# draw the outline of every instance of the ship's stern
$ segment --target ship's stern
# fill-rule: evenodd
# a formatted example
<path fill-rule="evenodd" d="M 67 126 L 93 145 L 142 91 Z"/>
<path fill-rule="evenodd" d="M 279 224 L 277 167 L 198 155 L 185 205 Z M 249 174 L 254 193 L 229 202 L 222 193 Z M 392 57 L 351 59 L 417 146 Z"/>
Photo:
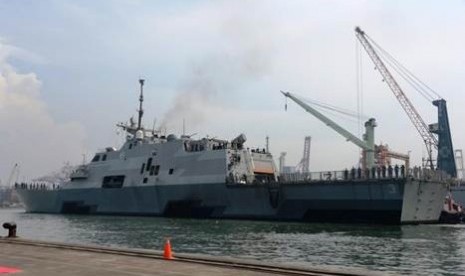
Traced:
<path fill-rule="evenodd" d="M 412 178 L 407 180 L 404 186 L 404 193 L 401 220 L 402 224 L 434 223 L 438 223 L 441 212 L 443 207 L 443 203 L 448 190 L 447 182 L 442 180 L 428 179 L 418 179 Z"/>

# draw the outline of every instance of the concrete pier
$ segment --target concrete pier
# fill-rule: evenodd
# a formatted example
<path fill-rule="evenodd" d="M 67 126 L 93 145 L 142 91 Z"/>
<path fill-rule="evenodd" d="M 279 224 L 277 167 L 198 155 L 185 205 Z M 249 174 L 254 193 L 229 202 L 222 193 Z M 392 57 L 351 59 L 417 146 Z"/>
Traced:
<path fill-rule="evenodd" d="M 5 267 L 21 270 L 18 272 L 4 275 L 45 276 L 52 276 L 65 275 L 74 276 L 97 275 L 101 276 L 152 275 L 187 275 L 191 276 L 228 275 L 234 276 L 241 275 L 252 276 L 271 275 L 335 275 L 344 276 L 367 275 L 383 275 L 375 272 L 349 269 L 343 271 L 303 267 L 270 265 L 265 263 L 239 260 L 230 258 L 219 258 L 188 254 L 175 254 L 175 260 L 164 260 L 160 251 L 130 249 L 118 249 L 95 246 L 88 246 L 27 240 L 18 238 L 0 238 L 0 268 Z"/>

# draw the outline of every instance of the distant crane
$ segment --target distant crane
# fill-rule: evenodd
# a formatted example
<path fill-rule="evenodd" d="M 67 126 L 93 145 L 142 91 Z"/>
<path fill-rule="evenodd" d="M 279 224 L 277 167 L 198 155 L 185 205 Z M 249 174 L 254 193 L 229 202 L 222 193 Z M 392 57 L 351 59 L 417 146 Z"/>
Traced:
<path fill-rule="evenodd" d="M 308 173 L 310 172 L 309 168 L 310 162 L 310 158 L 311 140 L 311 136 L 306 136 L 304 139 L 304 143 L 303 156 L 301 160 L 296 167 L 296 171 L 298 171 L 302 173 Z"/>
<path fill-rule="evenodd" d="M 13 180 L 16 181 L 19 175 L 19 166 L 16 162 L 13 167 L 11 172 L 4 186 L 0 186 L 0 206 L 7 205 L 11 203 L 13 198 L 13 191 L 12 184 Z"/>
<path fill-rule="evenodd" d="M 356 36 L 373 62 L 385 81 L 398 100 L 404 110 L 419 133 L 426 146 L 428 154 L 428 162 L 431 169 L 434 169 L 432 154 L 433 147 L 438 150 L 437 161 L 437 168 L 444 171 L 453 177 L 457 176 L 450 129 L 447 110 L 446 101 L 442 99 L 435 100 L 431 102 L 438 108 L 438 124 L 427 125 L 414 107 L 379 56 L 370 42 L 371 41 L 375 44 L 359 27 L 355 27 Z M 437 139 L 433 133 L 438 135 Z M 419 82 L 425 86 L 422 82 Z"/>
<path fill-rule="evenodd" d="M 376 155 L 377 163 L 378 166 L 387 166 L 391 165 L 391 160 L 392 158 L 406 162 L 405 163 L 405 167 L 409 169 L 410 163 L 410 156 L 407 154 L 405 154 L 389 150 L 388 145 L 386 145 L 380 144 L 375 146 Z"/>
<path fill-rule="evenodd" d="M 19 176 L 19 165 L 16 163 L 15 163 L 11 171 L 8 179 L 5 185 L 5 188 L 11 188 L 13 180 L 17 181 L 17 179 Z"/>

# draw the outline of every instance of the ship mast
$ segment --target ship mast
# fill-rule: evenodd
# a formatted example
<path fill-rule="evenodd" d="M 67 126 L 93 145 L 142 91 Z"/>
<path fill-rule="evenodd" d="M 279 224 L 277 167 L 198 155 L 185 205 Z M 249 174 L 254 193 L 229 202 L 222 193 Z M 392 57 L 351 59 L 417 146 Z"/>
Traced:
<path fill-rule="evenodd" d="M 145 80 L 143 79 L 139 79 L 140 87 L 140 95 L 139 100 L 140 104 L 138 112 L 138 130 L 142 129 L 141 128 L 141 122 L 143 114 L 143 87 Z"/>

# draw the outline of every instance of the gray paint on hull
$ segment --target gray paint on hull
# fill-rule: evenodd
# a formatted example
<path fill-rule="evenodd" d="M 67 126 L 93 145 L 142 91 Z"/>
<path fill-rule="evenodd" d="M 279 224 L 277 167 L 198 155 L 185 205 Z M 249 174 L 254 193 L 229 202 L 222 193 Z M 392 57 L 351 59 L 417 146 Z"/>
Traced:
<path fill-rule="evenodd" d="M 327 220 L 334 220 L 330 217 L 338 214 L 342 216 L 352 214 L 356 217 L 368 214 L 367 220 L 384 220 L 400 224 L 400 214 L 402 210 L 403 187 L 406 180 L 391 180 L 389 181 L 353 181 L 317 182 L 301 184 L 263 185 L 238 184 L 228 185 L 223 183 L 209 184 L 174 185 L 158 185 L 131 187 L 116 189 L 89 188 L 83 189 L 39 190 L 17 190 L 26 206 L 28 212 L 60 213 L 80 210 L 84 213 L 108 214 L 143 215 L 163 216 L 167 215 L 193 217 L 232 218 L 245 218 L 279 220 L 293 220 L 297 221 L 308 220 L 326 221 L 324 216 L 329 216 Z M 320 219 L 319 214 L 325 215 Z"/>

